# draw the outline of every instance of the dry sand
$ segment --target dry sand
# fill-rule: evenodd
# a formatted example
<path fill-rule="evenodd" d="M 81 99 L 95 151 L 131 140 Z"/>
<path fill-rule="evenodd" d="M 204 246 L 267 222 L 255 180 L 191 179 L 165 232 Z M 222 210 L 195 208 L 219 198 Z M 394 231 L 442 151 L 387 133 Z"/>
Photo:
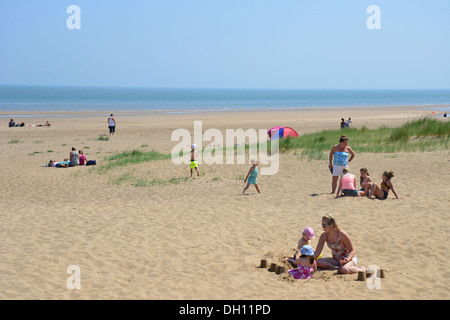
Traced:
<path fill-rule="evenodd" d="M 34 117 L 14 118 L 27 124 L 51 122 L 52 127 L 8 128 L 5 117 L 0 130 L 0 203 L 0 299 L 256 299 L 449 299 L 449 205 L 448 186 L 450 166 L 448 151 L 417 153 L 379 154 L 358 154 L 350 167 L 356 175 L 361 167 L 367 167 L 376 183 L 380 183 L 383 170 L 393 170 L 395 187 L 401 199 L 397 201 L 391 193 L 387 201 L 362 198 L 335 198 L 331 194 L 331 177 L 325 161 L 303 159 L 295 153 L 281 154 L 279 174 L 258 177 L 261 195 L 252 186 L 242 198 L 243 179 L 251 165 L 200 165 L 201 177 L 189 180 L 189 165 L 174 165 L 171 160 L 156 161 L 103 172 L 98 171 L 106 156 L 133 150 L 170 152 L 177 142 L 171 142 L 171 133 L 177 128 L 185 128 L 192 132 L 194 120 L 202 120 L 204 129 L 267 129 L 275 125 L 292 126 L 301 134 L 322 130 L 339 128 L 340 117 L 352 118 L 354 127 L 396 126 L 431 112 L 417 107 L 314 109 L 271 111 L 240 111 L 182 114 L 149 113 L 145 114 L 116 113 L 117 133 L 107 141 L 99 141 L 97 137 L 107 134 L 107 114 Z M 369 289 L 366 282 L 356 281 L 357 275 L 342 275 L 332 271 L 318 271 L 311 280 L 293 280 L 285 275 L 276 275 L 258 267 L 262 258 L 278 263 L 293 252 L 303 228 L 310 225 L 316 232 L 315 247 L 321 232 L 321 216 L 332 214 L 340 227 L 349 233 L 356 248 L 360 266 L 376 265 L 387 271 L 379 289 Z M 64 160 L 72 146 L 83 149 L 88 158 L 97 160 L 97 166 L 60 169 L 42 167 L 49 159 Z M 81 272 L 81 289 L 69 290 L 66 286 L 68 265 L 77 265 Z M 154 181 L 152 185 L 137 187 L 133 185 L 139 178 Z M 326 247 L 321 256 L 331 256 Z"/>

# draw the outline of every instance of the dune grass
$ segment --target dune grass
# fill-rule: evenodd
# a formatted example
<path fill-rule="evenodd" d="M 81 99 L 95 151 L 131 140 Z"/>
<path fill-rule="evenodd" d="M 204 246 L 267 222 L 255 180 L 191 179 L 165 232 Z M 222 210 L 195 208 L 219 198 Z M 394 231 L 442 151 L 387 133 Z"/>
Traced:
<path fill-rule="evenodd" d="M 445 150 L 449 148 L 450 122 L 446 121 L 440 121 L 433 118 L 425 117 L 413 121 L 409 121 L 398 128 L 390 128 L 385 126 L 375 129 L 369 129 L 364 126 L 360 128 L 350 128 L 335 130 L 326 130 L 301 136 L 297 138 L 285 138 L 279 140 L 279 152 L 300 151 L 302 156 L 310 159 L 323 160 L 327 159 L 332 146 L 337 144 L 342 135 L 346 135 L 349 139 L 349 144 L 356 153 L 385 153 L 408 152 L 419 152 L 439 150 Z M 100 173 L 116 167 L 128 166 L 145 162 L 170 159 L 171 154 L 162 154 L 155 151 L 145 152 L 136 150 L 121 153 L 105 158 L 106 164 L 97 167 Z M 234 145 L 234 153 L 248 152 L 250 145 L 238 146 Z M 138 185 L 159 185 L 159 181 L 141 181 Z M 267 148 L 269 154 L 271 147 L 269 142 Z M 224 156 L 228 150 L 224 148 L 222 152 Z"/>
<path fill-rule="evenodd" d="M 170 155 L 161 154 L 153 150 L 149 152 L 145 152 L 137 150 L 127 151 L 105 158 L 105 164 L 100 165 L 95 168 L 98 172 L 102 173 L 114 168 L 127 166 L 152 161 L 170 159 Z"/>
<path fill-rule="evenodd" d="M 444 150 L 449 148 L 450 122 L 445 122 L 430 118 L 423 118 L 409 122 L 397 128 L 390 128 L 383 126 L 376 129 L 369 129 L 364 126 L 359 129 L 355 128 L 351 128 L 335 130 L 328 130 L 304 135 L 299 138 L 287 138 L 280 140 L 279 148 L 281 152 L 298 149 L 302 150 L 301 155 L 311 159 L 317 159 L 322 160 L 327 158 L 332 146 L 337 144 L 342 135 L 346 135 L 349 139 L 349 144 L 355 152 L 366 153 L 424 152 L 425 151 Z"/>

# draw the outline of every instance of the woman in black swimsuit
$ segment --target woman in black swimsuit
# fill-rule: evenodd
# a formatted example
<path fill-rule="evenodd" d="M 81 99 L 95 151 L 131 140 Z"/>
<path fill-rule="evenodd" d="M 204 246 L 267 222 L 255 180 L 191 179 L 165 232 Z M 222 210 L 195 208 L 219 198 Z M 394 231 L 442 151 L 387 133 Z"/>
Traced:
<path fill-rule="evenodd" d="M 378 199 L 382 200 L 387 199 L 389 191 L 392 190 L 397 199 L 399 199 L 398 195 L 397 194 L 394 189 L 394 187 L 392 183 L 391 178 L 395 176 L 393 171 L 387 172 L 389 171 L 385 171 L 382 175 L 382 181 L 380 185 L 373 183 L 371 184 L 369 198 L 373 196 Z"/>

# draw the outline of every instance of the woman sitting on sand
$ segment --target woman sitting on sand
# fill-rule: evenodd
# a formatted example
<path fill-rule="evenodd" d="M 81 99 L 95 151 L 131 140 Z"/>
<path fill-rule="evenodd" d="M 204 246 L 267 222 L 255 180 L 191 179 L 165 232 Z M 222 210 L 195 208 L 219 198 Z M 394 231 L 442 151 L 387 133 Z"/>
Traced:
<path fill-rule="evenodd" d="M 314 258 L 317 259 L 322 252 L 325 242 L 331 250 L 332 254 L 332 258 L 323 258 L 316 260 L 318 268 L 330 270 L 337 269 L 344 274 L 356 273 L 360 271 L 365 271 L 365 267 L 357 268 L 357 259 L 355 249 L 351 240 L 347 233 L 343 230 L 339 229 L 335 221 L 331 216 L 327 215 L 327 216 L 322 217 L 322 226 L 324 231 L 320 237 L 314 254 Z"/>
<path fill-rule="evenodd" d="M 362 196 L 367 196 L 369 192 L 371 185 L 371 179 L 367 168 L 361 168 L 360 171 L 360 184 L 361 188 L 359 192 L 359 195 Z"/>
<path fill-rule="evenodd" d="M 394 176 L 394 172 L 392 171 L 385 171 L 382 175 L 382 181 L 380 185 L 379 187 L 379 185 L 375 183 L 371 184 L 369 198 L 373 196 L 378 199 L 382 200 L 387 199 L 390 189 L 393 192 L 397 199 L 399 199 L 398 195 L 397 194 L 394 189 L 394 187 L 391 180 Z"/>
<path fill-rule="evenodd" d="M 343 196 L 349 196 L 356 197 L 360 195 L 356 189 L 356 179 L 354 175 L 350 173 L 350 171 L 348 167 L 347 167 L 343 169 L 343 174 L 340 180 L 339 186 L 336 194 L 336 198 Z"/>

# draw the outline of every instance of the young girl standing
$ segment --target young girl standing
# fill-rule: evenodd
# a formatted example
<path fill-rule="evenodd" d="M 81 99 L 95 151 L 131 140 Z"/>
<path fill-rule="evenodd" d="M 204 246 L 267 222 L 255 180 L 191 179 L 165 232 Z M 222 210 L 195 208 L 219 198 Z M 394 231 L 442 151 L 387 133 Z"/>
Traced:
<path fill-rule="evenodd" d="M 244 178 L 244 183 L 248 183 L 247 184 L 242 193 L 242 196 L 244 196 L 244 194 L 252 183 L 255 187 L 258 193 L 260 193 L 260 191 L 257 184 L 258 168 L 257 169 L 258 163 L 256 160 L 251 160 L 252 166 L 249 171 L 245 179 Z"/>

